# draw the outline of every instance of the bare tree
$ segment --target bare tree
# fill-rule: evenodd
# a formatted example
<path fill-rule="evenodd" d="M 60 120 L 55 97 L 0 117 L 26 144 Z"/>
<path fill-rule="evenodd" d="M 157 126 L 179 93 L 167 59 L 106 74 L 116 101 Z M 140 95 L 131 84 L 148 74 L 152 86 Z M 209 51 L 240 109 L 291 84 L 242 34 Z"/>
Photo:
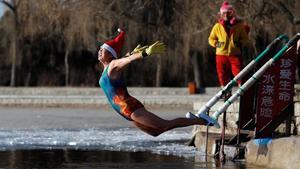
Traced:
<path fill-rule="evenodd" d="M 7 6 L 13 14 L 14 21 L 13 26 L 11 41 L 11 47 L 10 45 L 11 53 L 11 63 L 12 61 L 11 67 L 11 71 L 10 86 L 15 86 L 16 72 L 16 64 L 18 57 L 17 55 L 21 53 L 21 51 L 19 45 L 19 39 L 18 39 L 20 32 L 19 23 L 18 6 L 20 2 L 19 0 L 9 0 L 11 1 L 4 0 L 0 0 L 0 2 Z M 19 52 L 16 51 L 19 50 Z"/>
<path fill-rule="evenodd" d="M 70 77 L 69 70 L 69 61 L 70 51 L 76 51 L 81 50 L 85 48 L 90 48 L 91 50 L 91 45 L 95 45 L 95 35 L 93 31 L 94 23 L 94 21 L 90 19 L 94 17 L 93 16 L 89 10 L 92 8 L 89 8 L 87 3 L 82 3 L 82 1 L 77 3 L 73 3 L 71 8 L 67 8 L 71 11 L 66 12 L 68 13 L 68 21 L 69 21 L 63 31 L 63 35 L 65 44 L 65 85 L 68 86 L 69 84 L 69 75 Z M 82 8 L 83 4 L 86 7 Z"/>
<path fill-rule="evenodd" d="M 39 1 L 39 5 L 43 11 L 39 12 L 44 14 L 42 16 L 46 18 L 45 21 L 46 27 L 49 30 L 42 30 L 52 34 L 56 34 L 60 35 L 63 41 L 64 45 L 64 58 L 65 80 L 65 86 L 70 86 L 70 63 L 69 65 L 70 55 L 75 51 L 79 51 L 85 49 L 91 50 L 94 46 L 95 42 L 94 19 L 93 21 L 95 11 L 92 9 L 90 1 L 87 2 L 78 0 L 70 1 L 59 1 L 61 0 L 50 1 L 44 0 L 44 2 Z M 46 26 L 47 24 L 51 26 Z"/>
<path fill-rule="evenodd" d="M 1 62 L 1 71 L 10 76 L 10 86 L 29 84 L 32 78 L 32 84 L 61 85 L 76 85 L 74 71 L 76 63 L 71 62 L 74 54 L 77 60 L 83 50 L 95 54 L 95 40 L 104 42 L 114 35 L 118 27 L 124 28 L 126 32 L 126 43 L 123 49 L 123 54 L 132 49 L 139 43 L 143 45 L 152 43 L 156 40 L 163 40 L 167 45 L 167 52 L 164 56 L 147 58 L 147 61 L 136 62 L 126 69 L 125 76 L 129 76 L 128 85 L 155 86 L 169 85 L 176 86 L 186 86 L 188 81 L 194 80 L 198 87 L 208 85 L 216 85 L 217 81 L 214 64 L 214 53 L 208 44 L 207 39 L 213 25 L 217 20 L 217 13 L 223 0 L 210 1 L 204 0 L 72 0 L 0 0 L 9 10 L 0 21 L 0 25 L 5 35 L 0 37 L 1 43 L 1 57 L 6 57 L 7 53 L 10 53 L 5 62 Z M 299 31 L 299 13 L 300 1 L 294 0 L 276 0 L 272 1 L 260 0 L 245 1 L 237 0 L 230 0 L 236 9 L 241 18 L 245 20 L 250 26 L 250 37 L 258 52 L 262 51 L 271 40 L 280 34 L 286 34 L 290 36 Z M 46 78 L 52 80 L 49 76 L 56 77 L 58 82 L 42 82 Z M 36 70 L 41 70 L 44 75 L 35 74 Z M 134 74 L 135 70 L 139 68 L 139 75 Z M 23 68 L 22 76 L 16 76 Z M 2 85 L 9 82 L 6 80 Z M 39 84 L 34 81 L 41 81 Z"/>

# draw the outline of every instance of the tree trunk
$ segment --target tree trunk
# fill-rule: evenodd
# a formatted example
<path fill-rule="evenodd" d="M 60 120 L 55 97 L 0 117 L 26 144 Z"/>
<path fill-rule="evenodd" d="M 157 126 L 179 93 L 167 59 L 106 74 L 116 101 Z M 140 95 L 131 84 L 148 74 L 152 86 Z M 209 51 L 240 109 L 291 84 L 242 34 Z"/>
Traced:
<path fill-rule="evenodd" d="M 199 67 L 199 63 L 197 57 L 197 52 L 193 52 L 192 58 L 193 70 L 194 74 L 194 78 L 196 85 L 197 90 L 203 91 L 202 90 L 202 85 L 203 87 L 202 80 L 202 75 Z"/>
<path fill-rule="evenodd" d="M 65 58 L 64 57 L 65 69 L 65 86 L 69 86 L 69 65 L 68 61 L 69 53 L 69 49 L 66 49 Z"/>
<path fill-rule="evenodd" d="M 187 84 L 189 79 L 188 78 L 188 74 L 189 62 L 190 58 L 189 60 L 190 43 L 189 45 L 190 39 L 190 35 L 189 31 L 187 31 L 185 36 L 184 37 L 183 52 L 184 61 L 183 65 L 184 63 L 184 68 L 183 72 L 184 74 L 184 78 L 185 84 Z"/>
<path fill-rule="evenodd" d="M 162 86 L 161 85 L 161 76 L 162 72 L 161 74 L 162 68 L 162 58 L 159 56 L 157 60 L 157 64 L 156 75 L 156 82 L 155 86 L 158 87 Z"/>
<path fill-rule="evenodd" d="M 297 45 L 297 58 L 298 56 L 297 63 L 297 75 L 299 76 L 296 76 L 296 80 L 297 78 L 296 82 L 299 83 L 300 83 L 300 40 L 298 40 Z"/>
<path fill-rule="evenodd" d="M 16 61 L 17 55 L 16 57 L 17 53 L 16 51 L 17 49 L 17 38 L 18 37 L 14 36 L 12 41 L 11 48 L 11 53 L 12 61 L 11 68 L 11 72 L 10 85 L 11 87 L 15 86 L 15 82 L 16 68 Z"/>
<path fill-rule="evenodd" d="M 30 82 L 32 74 L 31 69 L 27 75 L 25 82 L 25 86 L 28 87 L 30 84 Z"/>
<path fill-rule="evenodd" d="M 17 55 L 22 52 L 20 52 L 20 48 L 18 44 L 19 32 L 20 28 L 19 27 L 18 13 L 15 4 L 17 4 L 13 0 L 9 2 L 7 1 L 0 1 L 1 2 L 13 12 L 14 16 L 14 27 L 11 44 L 11 56 L 12 62 L 11 67 L 11 71 L 10 86 L 12 87 L 16 85 L 15 83 L 16 75 L 16 69 Z M 19 50 L 18 52 L 16 51 Z"/>

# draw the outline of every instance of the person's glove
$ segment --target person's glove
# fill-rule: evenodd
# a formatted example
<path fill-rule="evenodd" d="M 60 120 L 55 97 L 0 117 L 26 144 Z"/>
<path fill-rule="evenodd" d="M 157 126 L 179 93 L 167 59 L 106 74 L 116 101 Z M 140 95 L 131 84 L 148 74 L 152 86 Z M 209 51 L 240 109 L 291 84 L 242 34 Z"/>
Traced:
<path fill-rule="evenodd" d="M 132 54 L 138 53 L 144 51 L 147 47 L 148 49 L 148 45 L 141 47 L 141 46 L 139 43 L 132 52 L 129 53 Z"/>
<path fill-rule="evenodd" d="M 148 45 L 141 47 L 141 46 L 139 43 L 135 48 L 134 50 L 133 48 L 133 51 L 126 53 L 125 57 L 126 56 L 127 57 L 133 54 L 139 53 L 145 50 L 148 46 Z"/>
<path fill-rule="evenodd" d="M 156 41 L 158 42 L 156 42 L 145 49 L 142 53 L 142 57 L 151 56 L 149 55 L 157 54 L 161 54 L 165 53 L 166 49 L 166 47 L 164 43 L 162 42 Z"/>
<path fill-rule="evenodd" d="M 225 42 L 217 42 L 216 44 L 216 48 L 220 48 L 224 43 Z"/>

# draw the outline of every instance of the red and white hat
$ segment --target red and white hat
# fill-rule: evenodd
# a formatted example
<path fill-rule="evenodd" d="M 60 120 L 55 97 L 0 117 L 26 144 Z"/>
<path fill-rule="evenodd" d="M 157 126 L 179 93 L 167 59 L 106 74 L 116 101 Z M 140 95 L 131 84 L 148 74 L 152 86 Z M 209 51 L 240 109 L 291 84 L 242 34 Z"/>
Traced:
<path fill-rule="evenodd" d="M 232 5 L 230 5 L 228 1 L 224 1 L 220 9 L 220 13 L 223 14 L 224 12 L 228 12 L 229 11 L 234 12 L 235 10 Z"/>
<path fill-rule="evenodd" d="M 118 58 L 119 55 L 123 45 L 125 41 L 125 32 L 119 28 L 118 30 L 119 34 L 113 39 L 106 42 L 100 47 L 103 48 L 107 50 L 111 53 L 114 58 Z"/>

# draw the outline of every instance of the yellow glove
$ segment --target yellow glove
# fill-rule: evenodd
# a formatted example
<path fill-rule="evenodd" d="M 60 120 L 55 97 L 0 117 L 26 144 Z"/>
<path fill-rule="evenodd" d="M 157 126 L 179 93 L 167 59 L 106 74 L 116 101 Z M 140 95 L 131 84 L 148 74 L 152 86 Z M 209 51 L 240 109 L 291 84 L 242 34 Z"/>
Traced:
<path fill-rule="evenodd" d="M 145 49 L 142 53 L 142 57 L 151 56 L 149 55 L 157 54 L 161 54 L 165 53 L 166 49 L 166 47 L 164 43 L 162 42 L 156 41 L 158 42 L 156 42 Z"/>
<path fill-rule="evenodd" d="M 125 56 L 127 57 L 133 54 L 139 53 L 145 50 L 148 46 L 148 45 L 142 47 L 140 46 L 142 45 L 138 44 L 133 51 L 129 52 L 127 52 Z"/>
<path fill-rule="evenodd" d="M 141 52 L 145 50 L 148 46 L 148 45 L 141 47 L 141 46 L 139 43 L 132 52 L 129 53 L 132 54 L 133 54 Z"/>

